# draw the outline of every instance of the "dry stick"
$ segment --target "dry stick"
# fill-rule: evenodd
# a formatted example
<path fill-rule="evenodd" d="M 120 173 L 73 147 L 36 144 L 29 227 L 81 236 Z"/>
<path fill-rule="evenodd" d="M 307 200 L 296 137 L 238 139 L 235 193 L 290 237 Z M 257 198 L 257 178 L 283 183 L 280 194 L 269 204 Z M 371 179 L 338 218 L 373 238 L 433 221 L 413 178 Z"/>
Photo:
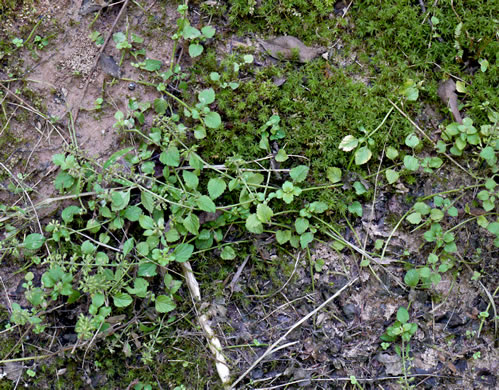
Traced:
<path fill-rule="evenodd" d="M 424 137 L 436 148 L 436 144 L 413 120 L 394 103 L 389 99 L 388 100 L 411 124 L 421 133 L 421 135 Z M 458 167 L 466 173 L 475 179 L 479 179 L 477 177 L 470 172 L 469 172 L 456 161 L 456 160 L 446 153 L 442 153 Z"/>
<path fill-rule="evenodd" d="M 101 55 L 105 49 L 111 37 L 113 31 L 116 25 L 122 14 L 126 8 L 129 0 L 125 0 L 125 1 L 108 33 L 103 45 L 102 46 L 97 55 L 93 65 L 88 75 L 88 77 L 83 90 L 82 96 L 80 100 L 80 104 L 76 108 L 73 121 L 73 125 L 76 125 L 80 108 L 82 104 L 89 86 L 91 79 L 91 77 L 96 68 Z"/>
<path fill-rule="evenodd" d="M 198 315 L 198 321 L 203 331 L 208 342 L 209 348 L 215 357 L 215 364 L 220 378 L 225 389 L 229 389 L 230 371 L 228 367 L 224 356 L 221 352 L 222 348 L 220 340 L 216 336 L 209 324 L 209 320 L 207 314 Z M 189 261 L 180 264 L 183 270 L 187 285 L 195 305 L 201 303 L 201 297 L 199 285 L 194 275 Z"/>
<path fill-rule="evenodd" d="M 349 282 L 343 287 L 319 306 L 293 325 L 288 331 L 269 347 L 267 349 L 238 379 L 231 385 L 231 389 L 235 389 L 235 385 L 239 383 L 250 372 L 268 355 L 273 352 L 276 346 L 281 342 L 295 329 L 305 322 L 323 308 L 336 298 L 346 289 L 356 282 L 360 277 L 356 277 Z"/>

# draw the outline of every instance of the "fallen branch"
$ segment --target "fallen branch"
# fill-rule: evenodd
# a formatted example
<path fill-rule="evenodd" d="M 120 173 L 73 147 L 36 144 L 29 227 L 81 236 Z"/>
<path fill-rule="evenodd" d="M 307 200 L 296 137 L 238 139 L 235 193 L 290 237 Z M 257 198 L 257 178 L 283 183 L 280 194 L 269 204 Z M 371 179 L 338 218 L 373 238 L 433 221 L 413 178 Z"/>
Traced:
<path fill-rule="evenodd" d="M 222 353 L 222 347 L 220 341 L 213 331 L 209 324 L 209 320 L 206 314 L 198 315 L 198 321 L 207 339 L 209 348 L 214 355 L 215 359 L 216 368 L 223 385 L 225 389 L 230 389 L 230 371 L 227 365 L 225 358 Z M 201 303 L 201 297 L 199 285 L 194 275 L 189 261 L 184 263 L 180 263 L 183 270 L 184 276 L 192 298 L 195 304 Z"/>

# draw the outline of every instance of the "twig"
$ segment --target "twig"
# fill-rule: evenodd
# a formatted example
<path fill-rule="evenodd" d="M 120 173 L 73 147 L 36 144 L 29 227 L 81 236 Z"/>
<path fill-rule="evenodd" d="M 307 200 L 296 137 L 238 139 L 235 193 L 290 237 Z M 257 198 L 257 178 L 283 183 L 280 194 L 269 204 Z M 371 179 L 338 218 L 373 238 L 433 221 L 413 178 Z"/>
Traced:
<path fill-rule="evenodd" d="M 229 369 L 224 356 L 222 353 L 222 347 L 220 341 L 213 331 L 209 324 L 209 320 L 207 314 L 198 315 L 198 321 L 208 342 L 209 348 L 215 357 L 215 364 L 220 378 L 225 389 L 229 389 L 230 373 Z M 183 270 L 185 279 L 190 292 L 190 294 L 195 304 L 201 303 L 201 297 L 199 285 L 194 275 L 190 262 L 180 263 Z"/>
<path fill-rule="evenodd" d="M 237 380 L 232 384 L 231 389 L 235 389 L 237 384 L 242 380 L 268 355 L 274 352 L 277 345 L 283 341 L 291 332 L 305 322 L 311 317 L 313 316 L 341 294 L 345 290 L 357 281 L 360 277 L 356 277 L 344 286 L 319 306 L 293 325 L 288 331 L 269 347 Z"/>

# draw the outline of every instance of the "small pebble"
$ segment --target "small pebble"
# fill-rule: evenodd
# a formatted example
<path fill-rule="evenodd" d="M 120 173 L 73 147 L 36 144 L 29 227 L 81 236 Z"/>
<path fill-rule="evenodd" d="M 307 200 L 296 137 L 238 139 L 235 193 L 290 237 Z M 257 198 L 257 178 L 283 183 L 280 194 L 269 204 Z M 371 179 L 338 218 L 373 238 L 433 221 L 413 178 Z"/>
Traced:
<path fill-rule="evenodd" d="M 132 82 L 128 84 L 128 88 L 130 91 L 134 91 L 136 87 L 136 84 Z"/>

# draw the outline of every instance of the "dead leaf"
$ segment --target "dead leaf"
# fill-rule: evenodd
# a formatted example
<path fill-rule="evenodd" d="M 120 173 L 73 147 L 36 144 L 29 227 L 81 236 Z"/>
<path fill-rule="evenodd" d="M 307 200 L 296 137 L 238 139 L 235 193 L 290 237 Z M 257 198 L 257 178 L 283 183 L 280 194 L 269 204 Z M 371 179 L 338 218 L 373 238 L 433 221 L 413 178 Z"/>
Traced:
<path fill-rule="evenodd" d="M 121 76 L 121 71 L 120 67 L 116 62 L 113 57 L 104 53 L 102 53 L 99 60 L 99 64 L 102 70 L 106 73 L 110 75 L 115 78 L 120 78 Z"/>
<path fill-rule="evenodd" d="M 282 36 L 267 40 L 258 39 L 258 41 L 263 48 L 273 57 L 277 59 L 282 59 L 291 60 L 295 58 L 295 54 L 297 51 L 299 62 L 304 63 L 313 59 L 325 51 L 323 48 L 315 48 L 307 46 L 297 38 L 292 36 Z"/>
<path fill-rule="evenodd" d="M 456 92 L 456 83 L 451 78 L 441 83 L 439 87 L 437 92 L 439 96 L 446 106 L 448 106 L 454 118 L 454 120 L 460 124 L 462 124 L 462 118 L 458 108 L 457 96 Z"/>
<path fill-rule="evenodd" d="M 390 355 L 386 353 L 380 353 L 380 354 L 376 356 L 376 359 L 385 366 L 386 372 L 389 375 L 394 375 L 394 376 L 402 374 L 402 364 L 401 357 L 397 355 Z"/>

